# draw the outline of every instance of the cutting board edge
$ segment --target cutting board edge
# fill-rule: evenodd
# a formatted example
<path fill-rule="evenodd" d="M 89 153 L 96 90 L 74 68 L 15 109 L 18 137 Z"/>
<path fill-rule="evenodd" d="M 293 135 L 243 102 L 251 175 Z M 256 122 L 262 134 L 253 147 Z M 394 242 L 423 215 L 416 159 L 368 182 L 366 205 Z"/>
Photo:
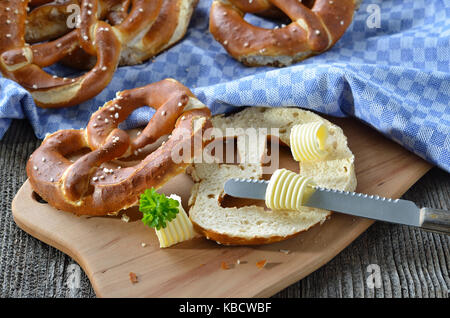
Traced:
<path fill-rule="evenodd" d="M 33 230 L 33 227 L 28 225 L 28 223 L 20 217 L 17 206 L 17 198 L 27 190 L 26 188 L 29 187 L 32 192 L 30 181 L 29 183 L 28 177 L 18 191 L 13 199 L 11 204 L 11 208 L 13 219 L 17 226 L 30 235 L 35 238 L 43 242 L 48 245 L 53 247 L 72 258 L 83 270 L 87 276 L 97 296 L 98 296 L 97 290 L 99 286 L 96 286 L 95 280 L 92 279 L 94 274 L 89 265 L 88 261 L 83 260 L 83 257 L 76 252 L 67 247 L 63 244 L 51 238 L 50 236 L 44 235 Z M 62 211 L 61 211 L 63 213 L 67 213 Z"/>
<path fill-rule="evenodd" d="M 260 291 L 260 292 L 250 296 L 256 298 L 268 298 L 274 295 L 282 290 L 306 277 L 328 263 L 339 254 L 348 246 L 367 230 L 371 226 L 375 223 L 375 221 L 366 219 L 362 224 L 361 222 L 361 227 L 354 231 L 354 235 L 343 243 L 338 246 L 330 253 L 319 262 L 320 266 L 312 265 L 304 270 L 297 272 L 292 273 L 291 276 L 286 276 L 278 282 Z"/>

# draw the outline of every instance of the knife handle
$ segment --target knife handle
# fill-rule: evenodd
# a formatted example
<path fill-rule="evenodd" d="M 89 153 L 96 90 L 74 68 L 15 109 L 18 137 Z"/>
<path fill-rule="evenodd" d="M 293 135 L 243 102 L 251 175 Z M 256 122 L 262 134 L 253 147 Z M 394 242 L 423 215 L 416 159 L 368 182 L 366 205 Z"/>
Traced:
<path fill-rule="evenodd" d="M 443 210 L 439 209 L 429 208 L 420 208 L 420 227 L 425 230 L 435 232 L 442 234 L 450 235 L 450 211 Z"/>

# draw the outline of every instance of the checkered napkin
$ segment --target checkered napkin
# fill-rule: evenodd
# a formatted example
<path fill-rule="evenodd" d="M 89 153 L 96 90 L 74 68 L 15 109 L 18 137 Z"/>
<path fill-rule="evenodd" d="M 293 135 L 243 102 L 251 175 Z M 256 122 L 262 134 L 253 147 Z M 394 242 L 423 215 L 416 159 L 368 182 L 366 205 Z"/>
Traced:
<path fill-rule="evenodd" d="M 388 0 L 365 0 L 357 11 L 352 24 L 343 36 L 332 49 L 322 54 L 285 68 L 262 67 L 254 68 L 246 67 L 227 55 L 221 45 L 214 40 L 208 30 L 210 0 L 200 0 L 185 38 L 179 43 L 153 60 L 141 65 L 118 68 L 112 81 L 105 90 L 93 99 L 78 106 L 59 110 L 37 108 L 29 94 L 14 82 L 0 77 L 0 138 L 5 133 L 13 118 L 28 118 L 38 138 L 43 138 L 45 134 L 60 129 L 85 127 L 92 112 L 115 96 L 116 91 L 141 86 L 170 77 L 175 78 L 190 88 L 215 114 L 229 111 L 238 106 L 298 106 L 331 115 L 356 117 L 414 153 L 450 172 L 450 1 Z M 134 112 L 122 126 L 128 128 L 145 125 L 154 113 L 150 107 L 142 107 Z M 64 77 L 77 75 L 74 71 L 62 66 L 52 66 L 47 71 Z M 275 27 L 272 23 L 247 14 L 246 20 L 261 27 Z"/>

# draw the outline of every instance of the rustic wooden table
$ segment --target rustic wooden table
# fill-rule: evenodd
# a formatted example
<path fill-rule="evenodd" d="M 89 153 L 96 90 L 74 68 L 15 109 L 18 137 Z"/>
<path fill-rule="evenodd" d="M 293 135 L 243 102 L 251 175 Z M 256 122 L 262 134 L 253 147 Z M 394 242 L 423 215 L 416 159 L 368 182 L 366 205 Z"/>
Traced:
<path fill-rule="evenodd" d="M 312 297 L 448 297 L 450 286 L 450 236 L 435 234 L 408 227 L 377 222 L 330 262 L 309 276 L 273 296 L 279 298 Z M 27 121 L 13 121 L 11 128 L 0 142 L 0 234 L 0 297 L 96 297 L 86 275 L 70 257 L 32 237 L 17 227 L 12 218 L 11 211 L 11 201 L 26 178 L 25 165 L 30 154 L 41 143 L 35 137 L 31 127 Z M 437 168 L 433 168 L 402 197 L 414 201 L 420 206 L 426 206 L 450 210 L 450 174 Z M 366 280 L 378 268 L 381 276 L 381 284 L 371 289 Z"/>

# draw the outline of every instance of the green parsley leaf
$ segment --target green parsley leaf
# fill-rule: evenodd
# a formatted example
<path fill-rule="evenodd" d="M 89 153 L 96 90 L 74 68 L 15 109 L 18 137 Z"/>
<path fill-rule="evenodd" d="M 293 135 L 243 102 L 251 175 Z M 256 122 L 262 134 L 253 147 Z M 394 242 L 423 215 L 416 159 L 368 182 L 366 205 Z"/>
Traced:
<path fill-rule="evenodd" d="M 143 213 L 142 222 L 146 225 L 150 227 L 154 228 L 158 230 L 167 226 L 167 223 L 171 221 L 176 218 L 176 216 L 179 211 L 179 202 L 176 200 L 168 197 L 163 194 L 160 194 L 153 188 L 149 189 L 146 189 L 140 197 L 140 201 L 139 210 Z"/>

